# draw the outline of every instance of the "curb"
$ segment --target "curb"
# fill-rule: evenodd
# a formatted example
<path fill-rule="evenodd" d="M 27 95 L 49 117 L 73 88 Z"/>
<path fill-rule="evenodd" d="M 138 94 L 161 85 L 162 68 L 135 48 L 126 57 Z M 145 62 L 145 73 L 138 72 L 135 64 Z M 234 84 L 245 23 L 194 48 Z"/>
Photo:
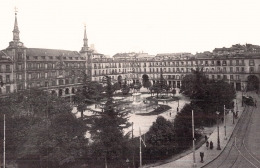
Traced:
<path fill-rule="evenodd" d="M 230 140 L 233 135 L 234 131 L 235 127 L 236 129 L 237 124 L 240 120 L 241 116 L 240 116 L 237 123 L 236 124 L 229 138 L 227 143 L 223 149 L 222 151 L 221 149 L 221 152 L 213 159 L 201 167 L 202 168 L 206 166 L 215 160 L 220 156 L 226 147 Z M 244 109 L 242 113 L 240 114 L 244 113 L 246 107 L 244 107 Z"/>

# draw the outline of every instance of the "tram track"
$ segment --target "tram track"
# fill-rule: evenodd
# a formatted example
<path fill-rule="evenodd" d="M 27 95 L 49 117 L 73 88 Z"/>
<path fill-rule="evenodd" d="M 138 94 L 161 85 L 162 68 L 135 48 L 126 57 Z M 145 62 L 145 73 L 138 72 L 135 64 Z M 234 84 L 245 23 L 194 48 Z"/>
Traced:
<path fill-rule="evenodd" d="M 259 158 L 258 158 L 252 154 L 248 148 L 247 148 L 245 143 L 247 142 L 247 136 L 249 136 L 249 127 L 251 123 L 252 114 L 254 113 L 255 109 L 254 107 L 250 106 L 246 106 L 243 113 L 241 114 L 240 119 L 237 124 L 231 137 L 226 148 L 224 150 L 220 156 L 207 166 L 205 167 L 207 167 L 228 168 L 226 167 L 232 168 L 247 167 L 260 168 L 260 163 Z"/>

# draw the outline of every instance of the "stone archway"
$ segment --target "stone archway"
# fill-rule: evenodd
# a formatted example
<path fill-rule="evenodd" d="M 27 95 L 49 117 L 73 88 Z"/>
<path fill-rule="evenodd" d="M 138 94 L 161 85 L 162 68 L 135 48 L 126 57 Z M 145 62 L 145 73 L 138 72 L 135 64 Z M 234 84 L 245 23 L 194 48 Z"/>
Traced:
<path fill-rule="evenodd" d="M 54 90 L 52 90 L 51 93 L 52 95 L 56 95 L 56 91 Z"/>
<path fill-rule="evenodd" d="M 65 94 L 69 94 L 69 88 L 66 88 L 65 90 Z"/>
<path fill-rule="evenodd" d="M 247 91 L 254 91 L 259 89 L 259 78 L 255 75 L 249 75 L 247 78 L 247 89 L 246 87 Z"/>
<path fill-rule="evenodd" d="M 60 98 L 61 95 L 62 97 L 63 92 L 62 88 L 61 90 L 60 88 L 58 93 L 60 94 L 58 94 Z"/>

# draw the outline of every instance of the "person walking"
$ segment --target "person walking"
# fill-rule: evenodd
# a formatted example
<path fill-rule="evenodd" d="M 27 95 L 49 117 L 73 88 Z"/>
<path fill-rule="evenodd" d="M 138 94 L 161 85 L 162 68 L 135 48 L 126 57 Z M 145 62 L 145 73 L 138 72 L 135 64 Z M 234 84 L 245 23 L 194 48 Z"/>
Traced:
<path fill-rule="evenodd" d="M 213 143 L 214 142 L 210 141 L 210 149 L 213 149 Z"/>
<path fill-rule="evenodd" d="M 207 142 L 206 140 L 206 145 L 208 151 L 209 144 L 208 140 Z"/>
<path fill-rule="evenodd" d="M 205 137 L 205 142 L 207 142 L 208 138 L 206 134 Z"/>

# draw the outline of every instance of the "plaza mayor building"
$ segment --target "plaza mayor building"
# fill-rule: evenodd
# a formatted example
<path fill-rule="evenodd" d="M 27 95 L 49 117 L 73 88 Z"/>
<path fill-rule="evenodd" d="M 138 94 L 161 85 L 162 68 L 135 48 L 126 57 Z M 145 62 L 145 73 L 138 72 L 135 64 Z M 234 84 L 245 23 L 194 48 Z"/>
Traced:
<path fill-rule="evenodd" d="M 69 96 L 75 93 L 75 91 L 83 85 L 84 74 L 87 74 L 89 80 L 103 83 L 103 76 L 110 76 L 113 83 L 122 80 L 129 84 L 137 81 L 141 82 L 143 74 L 147 74 L 152 84 L 159 80 L 162 73 L 165 82 L 173 87 L 181 87 L 181 81 L 185 75 L 191 73 L 192 69 L 202 68 L 207 78 L 218 80 L 224 80 L 233 85 L 236 90 L 242 90 L 247 87 L 249 76 L 259 80 L 260 75 L 260 46 L 250 44 L 242 45 L 239 44 L 233 45 L 229 48 L 216 48 L 211 52 L 198 53 L 194 55 L 190 53 L 164 53 L 153 56 L 143 52 L 135 53 L 116 53 L 113 58 L 109 58 L 103 54 L 97 53 L 88 48 L 88 41 L 85 27 L 84 31 L 83 46 L 80 51 L 59 50 L 55 49 L 28 48 L 20 41 L 18 24 L 17 19 L 17 15 L 15 12 L 15 20 L 13 32 L 13 41 L 9 42 L 9 47 L 0 51 L 0 75 L 2 86 L 0 90 L 0 95 L 5 96 L 10 93 L 25 89 L 28 89 L 36 87 L 46 90 L 51 93 L 63 97 Z"/>
<path fill-rule="evenodd" d="M 5 49 L 0 51 L 0 77 L 2 85 L 0 92 L 1 96 L 4 96 L 8 94 L 13 92 L 17 92 L 24 89 L 28 89 L 37 87 L 46 90 L 50 93 L 65 97 L 75 93 L 78 87 L 82 87 L 83 78 L 84 74 L 91 72 L 91 64 L 87 63 L 92 55 L 92 51 L 89 50 L 88 45 L 88 41 L 85 27 L 84 33 L 83 46 L 79 52 L 75 51 L 53 49 L 33 48 L 27 48 L 20 39 L 19 36 L 20 30 L 19 32 L 17 17 L 17 13 L 15 13 L 15 19 L 13 33 L 13 41 L 9 42 L 9 46 Z"/>

